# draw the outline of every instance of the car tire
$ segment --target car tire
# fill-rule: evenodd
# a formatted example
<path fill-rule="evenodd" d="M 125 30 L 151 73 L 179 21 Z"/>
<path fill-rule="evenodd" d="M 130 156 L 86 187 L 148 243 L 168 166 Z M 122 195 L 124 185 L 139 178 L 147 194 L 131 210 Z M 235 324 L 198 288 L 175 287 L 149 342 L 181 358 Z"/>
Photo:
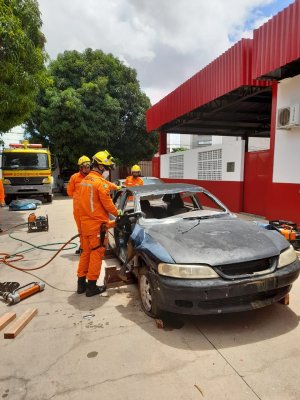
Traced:
<path fill-rule="evenodd" d="M 5 198 L 5 204 L 8 205 L 9 205 L 12 200 L 12 196 L 10 195 L 6 195 Z"/>
<path fill-rule="evenodd" d="M 158 318 L 162 312 L 157 305 L 157 300 L 155 291 L 153 290 L 153 286 L 151 280 L 149 276 L 149 272 L 146 267 L 142 267 L 139 272 L 138 279 L 138 286 L 142 309 L 147 315 L 153 318 Z"/>

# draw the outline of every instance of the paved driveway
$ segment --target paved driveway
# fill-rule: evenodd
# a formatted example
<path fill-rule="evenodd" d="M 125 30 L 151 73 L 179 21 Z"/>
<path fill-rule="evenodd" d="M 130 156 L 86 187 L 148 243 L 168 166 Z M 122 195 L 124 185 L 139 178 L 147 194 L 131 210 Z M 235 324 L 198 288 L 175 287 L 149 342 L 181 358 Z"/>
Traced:
<path fill-rule="evenodd" d="M 50 284 L 44 291 L 10 308 L 0 301 L 0 316 L 11 309 L 19 315 L 28 308 L 38 307 L 38 314 L 14 340 L 3 339 L 3 333 L 0 334 L 0 398 L 11 400 L 44 400 L 48 399 L 65 400 L 106 399 L 115 400 L 160 399 L 189 400 L 210 399 L 250 400 L 254 399 L 285 400 L 300 398 L 300 337 L 299 318 L 300 308 L 299 279 L 291 292 L 291 303 L 289 307 L 279 304 L 249 312 L 215 316 L 187 317 L 173 315 L 168 318 L 163 329 L 158 329 L 154 321 L 146 316 L 141 310 L 137 291 L 134 285 L 117 289 L 109 289 L 106 295 L 90 298 L 75 294 L 77 258 L 70 249 L 59 256 L 48 267 L 34 272 L 37 277 L 13 270 L 0 263 L 0 281 L 18 281 L 22 284 L 35 280 L 43 280 Z M 37 244 L 66 241 L 76 233 L 72 217 L 71 200 L 60 196 L 50 205 L 46 204 L 36 211 L 37 215 L 49 214 L 50 232 L 27 234 L 24 227 L 12 231 L 15 236 Z M 0 220 L 3 228 L 26 221 L 28 212 L 12 212 L 0 209 Z M 43 264 L 54 253 L 38 250 L 26 254 L 26 261 L 17 263 L 25 268 Z M 0 251 L 11 253 L 29 246 L 9 238 L 7 234 L 1 234 L 0 239 Z M 116 260 L 107 260 L 111 266 Z"/>

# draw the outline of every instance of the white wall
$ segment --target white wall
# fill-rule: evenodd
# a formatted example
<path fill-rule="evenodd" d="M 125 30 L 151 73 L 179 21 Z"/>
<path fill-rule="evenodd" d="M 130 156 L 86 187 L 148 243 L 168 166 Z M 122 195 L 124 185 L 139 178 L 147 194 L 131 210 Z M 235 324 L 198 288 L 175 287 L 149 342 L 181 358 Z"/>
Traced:
<path fill-rule="evenodd" d="M 183 157 L 182 171 L 178 163 L 178 173 L 182 176 L 175 177 L 179 179 L 191 179 L 198 180 L 198 153 L 205 153 L 217 150 L 222 150 L 222 156 L 220 162 L 220 172 L 221 178 L 213 179 L 202 179 L 205 180 L 212 180 L 235 181 L 243 181 L 244 171 L 244 141 L 236 141 L 229 144 L 218 145 L 202 148 L 198 148 L 175 153 L 167 154 L 161 156 L 161 178 L 173 178 L 170 175 L 170 158 L 179 156 Z M 234 172 L 227 172 L 227 162 L 234 162 L 235 164 Z"/>
<path fill-rule="evenodd" d="M 274 164 L 273 177 L 273 182 L 282 183 L 300 183 L 300 126 L 289 130 L 276 129 L 275 140 Z M 278 90 L 277 109 L 284 108 L 296 103 L 300 103 L 300 75 L 295 77 L 282 80 L 279 84 Z"/>

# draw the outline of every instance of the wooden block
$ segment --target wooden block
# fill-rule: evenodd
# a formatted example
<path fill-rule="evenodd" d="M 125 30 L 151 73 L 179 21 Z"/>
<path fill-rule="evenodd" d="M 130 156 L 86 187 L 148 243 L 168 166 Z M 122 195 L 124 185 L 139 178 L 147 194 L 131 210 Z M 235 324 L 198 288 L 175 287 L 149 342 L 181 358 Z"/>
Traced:
<path fill-rule="evenodd" d="M 162 320 L 160 319 L 155 319 L 156 324 L 157 328 L 162 329 L 164 329 L 164 324 Z"/>
<path fill-rule="evenodd" d="M 14 319 L 16 318 L 16 313 L 11 312 L 4 314 L 0 319 L 0 330 L 1 330 L 6 326 Z"/>
<path fill-rule="evenodd" d="M 289 305 L 289 294 L 288 294 L 278 302 L 284 305 Z"/>
<path fill-rule="evenodd" d="M 4 338 L 7 339 L 15 338 L 22 330 L 32 319 L 37 313 L 38 312 L 37 308 L 33 308 L 35 309 L 30 309 L 24 312 L 11 326 L 5 333 L 4 331 Z"/>

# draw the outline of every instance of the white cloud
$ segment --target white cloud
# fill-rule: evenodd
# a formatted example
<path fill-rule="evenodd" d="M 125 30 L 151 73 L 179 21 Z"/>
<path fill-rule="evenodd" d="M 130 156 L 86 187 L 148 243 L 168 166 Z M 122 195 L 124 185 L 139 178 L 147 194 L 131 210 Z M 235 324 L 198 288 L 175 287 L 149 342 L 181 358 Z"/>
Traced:
<path fill-rule="evenodd" d="M 256 21 L 264 22 L 264 16 L 256 12 L 257 8 L 271 3 L 276 0 L 134 0 L 38 0 L 44 24 L 43 29 L 47 39 L 47 49 L 52 59 L 65 50 L 75 49 L 81 51 L 88 47 L 101 49 L 105 52 L 111 53 L 123 60 L 126 64 L 136 68 L 142 88 L 154 103 L 231 46 L 232 42 L 248 35 Z"/>

